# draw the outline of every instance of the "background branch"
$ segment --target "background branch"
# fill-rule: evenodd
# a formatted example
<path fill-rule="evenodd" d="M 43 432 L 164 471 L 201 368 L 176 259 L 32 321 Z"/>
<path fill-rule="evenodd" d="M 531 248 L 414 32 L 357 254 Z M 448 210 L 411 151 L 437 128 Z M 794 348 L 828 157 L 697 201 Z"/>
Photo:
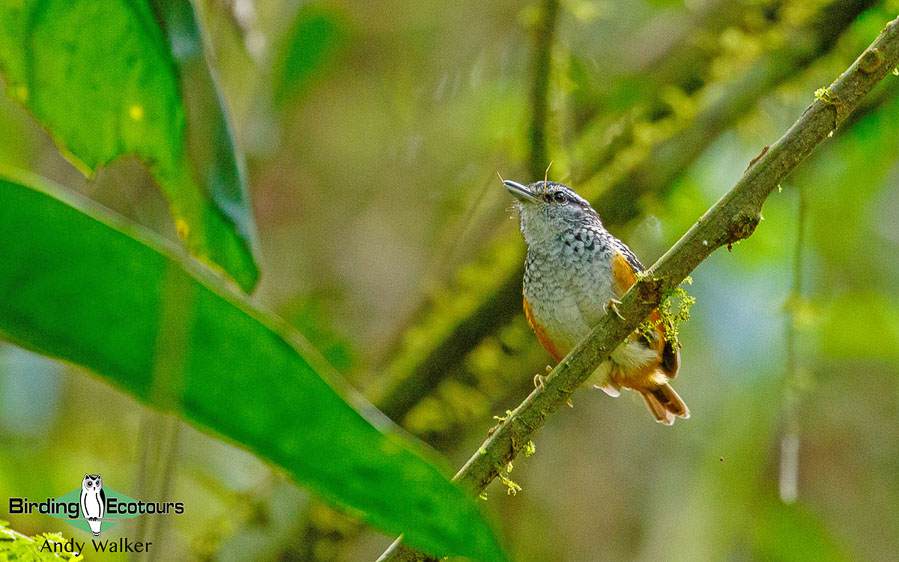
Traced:
<path fill-rule="evenodd" d="M 623 298 L 619 310 L 621 317 L 607 314 L 592 331 L 546 378 L 544 388 L 537 389 L 503 421 L 456 475 L 455 481 L 475 493 L 480 493 L 523 448 L 551 414 L 560 408 L 590 375 L 595 367 L 617 347 L 659 303 L 666 292 L 678 287 L 690 272 L 718 248 L 725 245 L 729 247 L 752 234 L 761 219 L 763 202 L 788 174 L 854 110 L 864 96 L 885 76 L 899 65 L 899 17 L 888 24 L 881 34 L 849 68 L 827 88 L 816 93 L 816 100 L 780 139 L 764 151 L 750 165 L 737 184 L 703 215 L 691 229 L 651 267 Z M 396 541 L 379 560 L 420 560 L 421 555 L 410 551 Z"/>
<path fill-rule="evenodd" d="M 534 27 L 534 48 L 532 54 L 532 76 L 530 96 L 531 104 L 531 117 L 528 134 L 530 152 L 528 162 L 528 171 L 531 177 L 540 177 L 548 163 L 546 131 L 549 109 L 548 105 L 549 83 L 552 65 L 552 52 L 559 6 L 558 0 L 544 0 L 538 21 Z"/>
<path fill-rule="evenodd" d="M 803 378 L 798 359 L 798 334 L 797 325 L 804 302 L 802 293 L 804 261 L 803 251 L 807 226 L 808 212 L 805 188 L 801 185 L 796 188 L 798 199 L 796 225 L 796 237 L 792 268 L 792 286 L 785 305 L 787 320 L 785 343 L 786 351 L 786 379 L 783 410 L 784 420 L 784 432 L 781 442 L 781 451 L 779 481 L 779 494 L 784 502 L 791 503 L 796 500 L 798 491 L 798 472 L 800 431 L 799 404 L 801 398 Z"/>
<path fill-rule="evenodd" d="M 878 2 L 870 0 L 842 0 L 824 6 L 803 25 L 786 31 L 785 44 L 765 53 L 735 81 L 726 85 L 723 93 L 690 124 L 651 147 L 649 155 L 636 166 L 623 169 L 619 166 L 598 166 L 593 163 L 602 161 L 602 154 L 585 159 L 589 166 L 574 183 L 578 185 L 592 184 L 603 190 L 598 196 L 590 197 L 603 220 L 615 224 L 623 224 L 641 215 L 641 198 L 647 194 L 664 192 L 702 154 L 710 141 L 732 126 L 753 107 L 762 96 L 831 50 L 840 36 L 861 13 Z M 603 189 L 610 184 L 615 189 Z"/>

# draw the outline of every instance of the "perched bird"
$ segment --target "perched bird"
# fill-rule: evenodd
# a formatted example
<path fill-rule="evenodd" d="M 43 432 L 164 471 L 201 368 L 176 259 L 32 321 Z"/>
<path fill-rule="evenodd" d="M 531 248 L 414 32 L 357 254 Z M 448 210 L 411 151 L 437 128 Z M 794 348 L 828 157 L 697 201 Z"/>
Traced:
<path fill-rule="evenodd" d="M 604 228 L 596 211 L 569 187 L 555 182 L 541 181 L 527 186 L 511 181 L 504 181 L 504 185 L 515 198 L 520 217 L 520 228 L 528 247 L 523 285 L 524 307 L 527 319 L 541 344 L 558 362 L 588 334 L 609 309 L 613 309 L 622 295 L 636 282 L 637 274 L 645 269 L 629 248 Z M 657 423 L 672 425 L 675 417 L 690 418 L 689 408 L 667 382 L 677 374 L 680 361 L 679 352 L 672 343 L 665 340 L 663 327 L 659 326 L 645 335 L 636 331 L 597 368 L 590 380 L 609 395 L 618 397 L 621 387 L 640 392 Z M 658 309 L 649 316 L 653 323 L 660 323 Z"/>

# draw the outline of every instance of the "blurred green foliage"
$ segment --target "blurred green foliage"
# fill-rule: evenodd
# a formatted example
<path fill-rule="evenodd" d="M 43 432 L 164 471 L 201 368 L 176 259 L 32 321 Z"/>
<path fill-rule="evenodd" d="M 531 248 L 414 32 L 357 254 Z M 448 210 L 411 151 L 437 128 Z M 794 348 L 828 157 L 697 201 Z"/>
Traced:
<path fill-rule="evenodd" d="M 87 176 L 121 155 L 136 155 L 147 162 L 169 201 L 179 234 L 199 257 L 222 267 L 248 291 L 255 285 L 259 273 L 249 250 L 248 225 L 233 223 L 238 218 L 253 222 L 248 212 L 235 212 L 230 206 L 249 205 L 238 185 L 227 199 L 206 197 L 204 187 L 213 180 L 194 169 L 187 152 L 185 133 L 185 113 L 176 65 L 166 40 L 147 3 L 116 0 L 68 1 L 47 0 L 25 3 L 4 3 L 0 8 L 0 67 L 7 85 L 7 95 L 28 109 L 39 123 L 47 127 L 72 164 Z M 214 93 L 202 103 L 218 104 Z M 189 47 L 182 28 L 181 47 Z"/>
<path fill-rule="evenodd" d="M 536 436 L 537 453 L 515 463 L 514 479 L 524 490 L 513 497 L 491 487 L 483 506 L 495 516 L 512 558 L 522 560 L 653 559 L 891 559 L 899 549 L 899 380 L 897 330 L 899 167 L 896 148 L 898 78 L 889 76 L 856 118 L 843 125 L 766 203 L 763 221 L 752 238 L 702 264 L 689 291 L 698 299 L 680 333 L 683 365 L 677 389 L 691 406 L 694 418 L 672 428 L 656 427 L 636 401 L 583 391 Z M 263 275 L 255 300 L 295 324 L 372 399 L 417 360 L 520 263 L 524 249 L 496 174 L 524 181 L 528 104 L 530 28 L 538 2 L 368 3 L 199 0 L 195 3 L 239 144 L 246 151 Z M 734 120 L 725 123 L 708 108 L 727 107 L 724 95 L 756 75 L 769 81 L 776 50 L 791 40 L 801 45 L 811 18 L 833 4 L 858 9 L 855 1 L 795 0 L 709 2 L 564 2 L 553 49 L 549 120 L 550 176 L 595 197 L 634 168 L 677 172 L 656 188 L 624 202 L 637 213 L 613 229 L 648 264 L 677 239 L 803 111 L 815 94 L 848 66 L 899 9 L 896 0 L 876 1 L 838 35 L 832 49 L 753 92 Z M 182 443 L 172 491 L 199 507 L 167 530 L 163 557 L 228 560 L 260 559 L 374 560 L 391 540 L 319 505 L 251 455 L 190 430 Z M 28 428 L 45 427 L 43 435 L 17 428 L 14 410 L 5 410 L 0 458 L 0 495 L 70 487 L 69 476 L 87 464 L 126 483 L 140 467 L 133 440 L 143 406 L 66 365 L 63 376 L 46 379 L 62 398 L 29 419 Z M 494 416 L 520 403 L 549 359 L 528 330 L 517 303 L 503 322 L 450 364 L 398 422 L 440 449 L 458 466 L 481 444 Z M 146 175 L 120 161 L 87 182 L 61 158 L 47 136 L 18 107 L 0 101 L 0 161 L 48 176 L 165 235 L 173 235 L 162 201 Z M 786 372 L 783 337 L 788 322 L 796 322 L 801 372 L 798 500 L 786 506 L 776 498 Z M 276 101 L 298 20 L 318 14 L 334 18 L 330 46 L 293 94 Z M 796 304 L 790 294 L 798 185 L 808 197 L 804 298 Z M 6 361 L 0 386 L 29 392 L 30 374 L 49 369 L 41 361 Z M 647 161 L 651 146 L 683 127 L 698 132 Z M 49 528 L 43 516 L 15 516 L 14 528 L 35 534 Z M 577 182 L 590 169 L 606 170 L 588 184 Z M 670 161 L 679 152 L 697 154 L 691 162 Z M 82 413 L 103 402 L 88 420 Z"/>
<path fill-rule="evenodd" d="M 336 11 L 323 4 L 309 3 L 301 6 L 298 10 L 291 27 L 284 39 L 285 44 L 281 48 L 281 58 L 276 69 L 275 97 L 279 104 L 284 104 L 300 95 L 312 85 L 312 81 L 317 77 L 327 73 L 335 63 L 340 51 L 345 48 L 348 34 L 344 18 Z"/>
<path fill-rule="evenodd" d="M 484 560 L 503 558 L 491 531 L 472 502 L 435 467 L 421 459 L 417 446 L 390 432 L 391 427 L 376 419 L 383 434 L 345 400 L 353 400 L 300 335 L 266 318 L 164 247 L 162 243 L 85 204 L 63 202 L 63 192 L 46 184 L 32 186 L 0 178 L 0 194 L 7 204 L 0 211 L 0 238 L 4 238 L 4 266 L 0 271 L 0 293 L 4 306 L 0 327 L 4 339 L 32 350 L 90 368 L 121 389 L 158 408 L 171 411 L 240 444 L 286 469 L 296 481 L 390 532 L 404 533 L 409 541 L 431 552 L 461 554 Z"/>

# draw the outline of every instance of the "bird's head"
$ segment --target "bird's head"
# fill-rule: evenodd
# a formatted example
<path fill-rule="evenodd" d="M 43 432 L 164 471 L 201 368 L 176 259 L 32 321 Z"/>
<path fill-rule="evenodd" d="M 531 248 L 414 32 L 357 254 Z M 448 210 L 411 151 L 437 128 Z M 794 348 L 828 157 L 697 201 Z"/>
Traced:
<path fill-rule="evenodd" d="M 587 224 L 601 226 L 598 216 L 589 203 L 568 187 L 559 183 L 544 181 L 536 182 L 526 186 L 517 182 L 505 180 L 503 185 L 516 198 L 515 207 L 519 210 L 522 234 L 529 245 L 555 241 L 568 230 Z"/>

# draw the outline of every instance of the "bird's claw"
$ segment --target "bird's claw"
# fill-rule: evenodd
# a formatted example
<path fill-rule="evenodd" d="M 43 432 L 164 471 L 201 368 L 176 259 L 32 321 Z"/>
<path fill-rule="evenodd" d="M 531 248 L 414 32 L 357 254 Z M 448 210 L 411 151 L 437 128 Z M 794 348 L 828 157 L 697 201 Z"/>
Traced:
<path fill-rule="evenodd" d="M 620 300 L 615 299 L 611 299 L 605 304 L 605 309 L 614 313 L 619 319 L 624 320 L 624 318 L 619 311 L 617 306 L 622 304 Z"/>
<path fill-rule="evenodd" d="M 535 388 L 537 388 L 541 390 L 545 390 L 545 376 L 540 374 L 536 374 L 534 378 L 534 384 Z M 552 371 L 552 367 L 546 364 L 545 369 L 547 374 L 550 374 Z"/>

